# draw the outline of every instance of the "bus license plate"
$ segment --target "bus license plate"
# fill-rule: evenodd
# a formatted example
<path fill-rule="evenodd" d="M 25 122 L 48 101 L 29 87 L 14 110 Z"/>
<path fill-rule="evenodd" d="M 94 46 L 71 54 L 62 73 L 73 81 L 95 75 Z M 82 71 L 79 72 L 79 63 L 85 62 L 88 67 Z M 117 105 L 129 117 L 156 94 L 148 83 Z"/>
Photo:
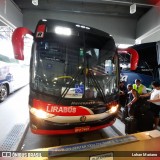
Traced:
<path fill-rule="evenodd" d="M 75 129 L 75 133 L 81 132 L 85 132 L 90 130 L 90 126 L 87 126 L 83 127 L 76 127 Z"/>

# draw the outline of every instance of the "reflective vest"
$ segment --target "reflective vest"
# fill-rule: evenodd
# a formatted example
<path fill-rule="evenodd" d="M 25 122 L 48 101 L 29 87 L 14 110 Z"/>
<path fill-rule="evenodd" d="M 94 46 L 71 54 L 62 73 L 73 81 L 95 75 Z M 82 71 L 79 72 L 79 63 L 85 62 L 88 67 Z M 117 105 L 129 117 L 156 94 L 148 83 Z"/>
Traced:
<path fill-rule="evenodd" d="M 137 85 L 135 84 L 133 84 L 133 89 L 135 89 L 138 93 L 140 96 L 143 92 L 143 89 L 144 85 L 140 84 L 141 85 L 137 87 Z"/>

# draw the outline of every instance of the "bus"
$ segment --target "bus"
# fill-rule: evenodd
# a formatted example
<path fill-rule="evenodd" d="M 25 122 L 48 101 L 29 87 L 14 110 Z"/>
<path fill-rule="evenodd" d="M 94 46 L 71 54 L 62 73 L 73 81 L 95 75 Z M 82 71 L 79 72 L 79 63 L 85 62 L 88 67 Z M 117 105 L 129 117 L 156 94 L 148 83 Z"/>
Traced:
<path fill-rule="evenodd" d="M 33 41 L 30 65 L 30 84 L 29 103 L 30 125 L 32 133 L 49 135 L 64 134 L 73 134 L 97 130 L 112 125 L 116 120 L 118 104 L 118 97 L 119 69 L 118 56 L 114 40 L 109 34 L 94 28 L 85 25 L 64 21 L 48 19 L 41 19 L 38 23 L 34 33 L 27 28 L 23 27 L 17 28 L 13 33 L 12 40 L 15 56 L 18 60 L 24 60 L 23 47 L 23 37 L 28 34 L 33 36 Z"/>
<path fill-rule="evenodd" d="M 159 82 L 160 76 L 160 42 L 149 42 L 151 43 L 146 43 L 142 44 L 134 45 L 126 49 L 119 49 L 118 51 L 120 63 L 121 70 L 121 74 L 120 76 L 122 81 L 126 82 L 126 84 L 133 84 L 135 79 L 140 79 L 145 86 L 146 86 L 148 90 L 151 90 L 151 82 L 155 80 Z"/>
<path fill-rule="evenodd" d="M 13 49 L 9 47 L 9 43 L 2 34 L 1 36 L 0 34 L 0 50 L 1 48 L 0 55 L 0 102 L 2 102 L 6 99 L 8 95 L 12 93 L 16 90 L 29 83 L 29 66 L 24 64 L 21 64 L 18 60 L 13 57 L 13 52 L 11 52 L 7 54 L 6 52 L 8 52 L 6 48 L 7 48 L 10 50 L 12 50 Z M 25 76 L 24 74 L 25 72 Z M 6 46 L 8 47 L 5 47 Z"/>

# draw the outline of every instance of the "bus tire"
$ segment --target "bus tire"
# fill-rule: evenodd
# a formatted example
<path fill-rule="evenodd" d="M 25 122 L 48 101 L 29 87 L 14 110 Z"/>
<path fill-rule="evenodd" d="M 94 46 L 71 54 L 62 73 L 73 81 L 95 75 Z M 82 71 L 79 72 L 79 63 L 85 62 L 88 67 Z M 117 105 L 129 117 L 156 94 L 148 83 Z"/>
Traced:
<path fill-rule="evenodd" d="M 3 102 L 7 97 L 8 93 L 7 86 L 4 84 L 0 86 L 0 102 Z"/>

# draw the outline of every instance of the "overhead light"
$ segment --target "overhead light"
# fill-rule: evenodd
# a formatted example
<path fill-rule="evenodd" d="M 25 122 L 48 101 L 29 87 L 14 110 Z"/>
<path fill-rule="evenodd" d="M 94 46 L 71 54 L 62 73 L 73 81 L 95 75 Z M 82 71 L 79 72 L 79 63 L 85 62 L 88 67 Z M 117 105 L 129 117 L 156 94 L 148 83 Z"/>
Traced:
<path fill-rule="evenodd" d="M 130 44 L 118 44 L 117 48 L 118 47 L 120 49 L 124 49 L 130 47 L 128 46 L 133 46 Z"/>
<path fill-rule="evenodd" d="M 136 3 L 133 3 L 130 7 L 130 14 L 134 14 L 136 11 Z"/>
<path fill-rule="evenodd" d="M 32 4 L 36 6 L 38 6 L 38 0 L 32 0 Z"/>

